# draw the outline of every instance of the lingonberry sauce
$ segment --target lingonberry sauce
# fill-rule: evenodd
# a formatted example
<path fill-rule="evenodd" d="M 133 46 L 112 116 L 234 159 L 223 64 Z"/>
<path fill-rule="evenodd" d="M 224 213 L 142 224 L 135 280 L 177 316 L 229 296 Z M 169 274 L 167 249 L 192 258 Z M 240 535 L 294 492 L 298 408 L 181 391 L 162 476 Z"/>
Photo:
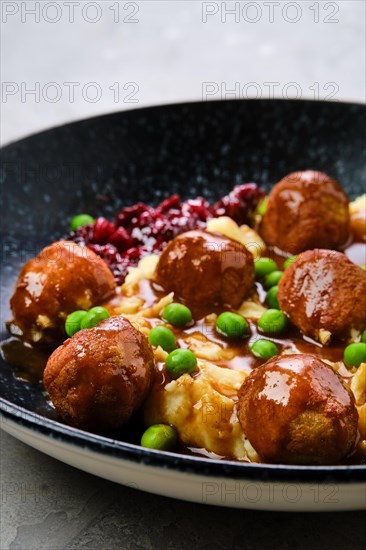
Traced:
<path fill-rule="evenodd" d="M 215 217 L 228 216 L 232 218 L 239 224 L 252 224 L 257 205 L 264 196 L 264 192 L 253 183 L 249 183 L 234 187 L 232 191 L 211 206 L 203 197 L 182 201 L 178 195 L 173 195 L 162 202 L 154 208 L 141 202 L 134 205 L 122 208 L 117 214 L 113 223 L 102 217 L 97 218 L 93 225 L 86 225 L 69 234 L 66 238 L 80 245 L 87 246 L 102 258 L 110 268 L 118 284 L 122 283 L 130 266 L 136 266 L 139 260 L 145 255 L 161 251 L 168 242 L 181 233 L 195 229 L 204 229 L 208 220 Z"/>

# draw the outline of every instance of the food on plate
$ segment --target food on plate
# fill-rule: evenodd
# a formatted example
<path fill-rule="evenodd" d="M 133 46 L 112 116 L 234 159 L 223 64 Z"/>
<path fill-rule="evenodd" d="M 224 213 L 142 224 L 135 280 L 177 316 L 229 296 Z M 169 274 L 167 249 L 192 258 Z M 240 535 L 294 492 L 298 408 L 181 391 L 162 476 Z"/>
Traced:
<path fill-rule="evenodd" d="M 324 338 L 329 339 L 345 339 L 350 337 L 352 330 L 361 331 L 366 325 L 366 272 L 352 262 L 342 253 L 336 251 L 315 249 L 300 254 L 294 262 L 286 269 L 278 287 L 278 299 L 280 307 L 298 329 L 304 334 L 324 342 Z"/>
<path fill-rule="evenodd" d="M 216 330 L 223 335 L 229 338 L 233 338 L 237 339 L 242 337 L 248 334 L 250 330 L 249 324 L 243 316 L 236 313 L 228 312 L 223 312 L 217 317 L 216 324 Z"/>
<path fill-rule="evenodd" d="M 34 343 L 42 341 L 61 341 L 65 335 L 65 322 L 67 315 L 77 310 L 86 310 L 108 299 L 114 292 L 116 285 L 111 271 L 97 255 L 87 248 L 82 248 L 74 243 L 66 241 L 58 241 L 43 249 L 38 255 L 27 262 L 20 271 L 10 303 L 13 316 L 12 323 L 17 331 L 27 340 Z"/>
<path fill-rule="evenodd" d="M 239 459 L 247 459 L 247 453 L 243 433 L 236 414 L 235 408 L 238 391 L 248 373 L 229 369 L 224 369 L 209 362 L 200 361 L 198 372 L 194 377 L 186 373 L 175 380 L 169 381 L 163 391 L 159 391 L 159 386 L 155 385 L 151 391 L 144 410 L 145 421 L 148 425 L 162 422 L 174 426 L 179 435 L 180 440 L 189 447 L 206 449 L 218 455 Z"/>
<path fill-rule="evenodd" d="M 275 357 L 253 371 L 245 380 L 239 392 L 238 416 L 241 425 L 250 443 L 260 456 L 267 462 L 297 464 L 334 464 L 339 462 L 355 448 L 358 429 L 358 416 L 353 393 L 338 374 L 314 355 L 304 354 L 291 355 Z"/>
<path fill-rule="evenodd" d="M 174 351 L 170 352 L 165 361 L 165 366 L 166 370 L 174 380 L 185 374 L 191 374 L 196 371 L 197 363 L 197 359 L 195 355 L 191 350 L 187 349 L 175 349 Z"/>
<path fill-rule="evenodd" d="M 79 310 L 75 311 L 67 316 L 65 323 L 65 330 L 67 335 L 71 337 L 77 332 L 82 329 L 95 327 L 98 323 L 110 317 L 109 313 L 104 307 L 100 306 L 95 306 L 87 311 L 85 310 Z"/>
<path fill-rule="evenodd" d="M 345 244 L 349 236 L 350 217 L 348 199 L 338 182 L 324 173 L 317 171 L 309 170 L 291 173 L 274 186 L 269 195 L 268 203 L 261 222 L 261 235 L 266 243 L 287 252 L 294 254 L 310 249 L 319 248 L 339 249 Z"/>
<path fill-rule="evenodd" d="M 265 359 L 266 360 L 270 358 L 280 354 L 278 346 L 272 341 L 264 339 L 255 340 L 251 347 L 251 351 L 253 355 L 261 359 Z"/>
<path fill-rule="evenodd" d="M 254 263 L 252 254 L 241 244 L 222 235 L 199 231 L 190 231 L 174 238 L 166 247 L 160 255 L 156 270 L 155 281 L 167 292 L 173 292 L 176 297 L 180 299 L 191 309 L 194 316 L 200 317 L 211 312 L 218 306 L 228 306 L 236 309 L 253 289 L 254 279 Z"/>
<path fill-rule="evenodd" d="M 192 314 L 189 308 L 183 304 L 175 303 L 169 303 L 164 309 L 162 313 L 162 318 L 174 326 L 178 327 L 182 327 L 192 322 Z"/>
<path fill-rule="evenodd" d="M 175 336 L 172 331 L 168 328 L 162 325 L 158 325 L 150 330 L 148 337 L 149 342 L 151 345 L 156 347 L 160 346 L 164 351 L 170 352 L 176 348 L 177 344 Z"/>
<path fill-rule="evenodd" d="M 70 230 L 72 231 L 76 231 L 77 229 L 86 225 L 94 224 L 95 223 L 95 219 L 91 216 L 87 214 L 81 214 L 77 215 L 71 220 L 70 225 Z"/>
<path fill-rule="evenodd" d="M 122 284 L 130 267 L 136 267 L 140 259 L 149 254 L 159 253 L 173 238 L 180 234 L 191 230 L 208 228 L 210 223 L 214 222 L 215 218 L 220 218 L 220 225 L 226 225 L 228 220 L 235 221 L 234 226 L 243 239 L 248 238 L 255 248 L 260 247 L 263 242 L 259 235 L 250 232 L 250 228 L 246 224 L 253 225 L 257 208 L 266 193 L 255 184 L 250 183 L 235 186 L 231 192 L 213 205 L 209 204 L 206 200 L 200 197 L 182 201 L 178 195 L 174 195 L 164 200 L 155 208 L 140 202 L 134 205 L 122 208 L 117 214 L 114 223 L 99 216 L 93 224 L 82 224 L 68 235 L 68 239 L 72 240 L 78 244 L 87 246 L 97 254 L 101 256 L 110 268 L 117 282 Z M 247 227 L 247 231 L 240 233 L 238 225 Z M 218 231 L 226 235 L 225 231 L 211 228 L 210 231 Z M 256 235 L 257 243 L 253 241 L 253 234 Z"/>
<path fill-rule="evenodd" d="M 366 440 L 366 362 L 363 362 L 360 366 L 356 371 L 352 378 L 350 383 L 350 387 L 355 397 L 359 418 L 359 422 L 358 424 L 360 435 L 361 442 Z"/>
<path fill-rule="evenodd" d="M 265 334 L 273 335 L 282 333 L 286 330 L 287 326 L 287 321 L 286 317 L 283 312 L 277 309 L 269 309 L 264 312 L 258 321 L 258 329 Z"/>
<path fill-rule="evenodd" d="M 131 325 L 129 321 L 118 315 L 103 321 L 93 328 L 81 330 L 55 350 L 48 360 L 44 373 L 44 384 L 59 415 L 67 422 L 80 428 L 102 431 L 120 428 L 141 405 L 148 393 L 154 374 L 154 356 L 146 337 Z"/>
<path fill-rule="evenodd" d="M 351 203 L 350 204 L 350 222 L 353 233 L 358 240 L 362 242 L 366 242 L 366 194 L 364 194 Z"/>
<path fill-rule="evenodd" d="M 42 376 L 50 401 L 63 422 L 92 432 L 105 433 L 153 449 L 240 461 L 297 464 L 337 464 L 366 463 L 366 272 L 361 268 L 366 262 L 366 227 L 362 227 L 365 203 L 358 199 L 350 204 L 336 180 L 320 172 L 308 171 L 289 175 L 273 188 L 268 198 L 254 183 L 239 186 L 212 206 L 202 197 L 182 202 L 176 194 L 154 208 L 142 203 L 122 208 L 113 222 L 84 213 L 72 219 L 68 241 L 53 243 L 22 268 L 11 303 L 13 317 L 10 330 L 17 336 L 1 348 L 7 361 L 26 370 L 31 352 L 46 352 L 46 367 Z"/>
<path fill-rule="evenodd" d="M 346 366 L 351 368 L 354 367 L 359 367 L 362 363 L 366 363 L 366 343 L 362 342 L 355 342 L 350 344 L 345 348 L 344 353 L 344 362 Z"/>
<path fill-rule="evenodd" d="M 164 424 L 155 424 L 146 429 L 142 436 L 141 441 L 141 446 L 148 448 L 159 450 L 171 450 L 176 444 L 178 439 L 177 434 L 175 430 L 172 426 Z"/>

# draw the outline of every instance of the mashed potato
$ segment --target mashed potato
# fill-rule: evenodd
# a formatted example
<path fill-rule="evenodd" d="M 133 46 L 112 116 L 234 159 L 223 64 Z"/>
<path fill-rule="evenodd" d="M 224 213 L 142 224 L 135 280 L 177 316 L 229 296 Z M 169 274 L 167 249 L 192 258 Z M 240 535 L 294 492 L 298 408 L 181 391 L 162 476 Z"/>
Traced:
<path fill-rule="evenodd" d="M 361 364 L 352 378 L 350 386 L 354 394 L 359 415 L 359 427 L 360 435 L 363 440 L 366 440 L 366 363 L 361 363 Z"/>
<path fill-rule="evenodd" d="M 208 362 L 199 361 L 199 373 L 193 377 L 187 374 L 167 384 L 162 391 L 151 392 L 145 407 L 145 420 L 147 425 L 163 422 L 173 425 L 178 432 L 183 443 L 189 447 L 202 448 L 222 456 L 244 460 L 248 460 L 247 452 L 245 448 L 245 437 L 236 415 L 236 407 L 237 393 L 248 373 L 220 367 Z"/>
<path fill-rule="evenodd" d="M 352 230 L 356 237 L 361 241 L 366 241 L 366 193 L 355 200 L 349 204 L 350 215 L 350 221 Z"/>
<path fill-rule="evenodd" d="M 253 255 L 254 259 L 256 259 L 264 254 L 266 247 L 265 243 L 255 230 L 246 225 L 238 226 L 234 220 L 226 216 L 216 218 L 212 219 L 207 222 L 207 230 L 211 232 L 218 232 L 244 245 Z"/>

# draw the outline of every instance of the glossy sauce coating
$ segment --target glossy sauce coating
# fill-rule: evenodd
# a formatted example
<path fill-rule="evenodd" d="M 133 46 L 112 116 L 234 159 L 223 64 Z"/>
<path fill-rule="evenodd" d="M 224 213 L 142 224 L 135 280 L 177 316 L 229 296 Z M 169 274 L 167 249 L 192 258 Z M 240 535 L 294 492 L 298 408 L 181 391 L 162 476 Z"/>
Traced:
<path fill-rule="evenodd" d="M 306 353 L 316 355 L 319 359 L 323 359 L 334 363 L 341 362 L 343 358 L 344 344 L 340 343 L 334 343 L 324 346 L 311 339 L 304 339 L 303 335 L 294 327 L 289 326 L 285 333 L 277 337 L 265 336 L 259 331 L 255 320 L 247 319 L 250 327 L 249 335 L 238 340 L 227 339 L 215 329 L 215 318 L 205 317 L 200 319 L 196 319 L 191 327 L 179 328 L 169 325 L 170 330 L 175 334 L 179 348 L 184 348 L 188 347 L 192 349 L 192 337 L 195 341 L 198 348 L 194 350 L 200 358 L 200 341 L 203 349 L 207 343 L 217 344 L 221 349 L 221 358 L 213 360 L 215 364 L 222 367 L 250 372 L 264 363 L 263 359 L 256 358 L 250 351 L 251 344 L 260 338 L 264 338 L 274 341 L 281 352 L 292 353 Z M 144 300 L 146 307 L 150 307 L 166 294 L 157 288 L 155 284 L 147 280 L 140 281 L 138 296 Z M 164 362 L 157 362 L 157 374 L 153 387 L 160 392 L 165 385 L 172 380 L 166 371 Z M 118 308 L 119 300 L 114 298 L 104 305 L 110 310 L 111 314 L 116 314 Z M 160 317 L 147 319 L 152 327 L 165 323 Z M 345 379 L 350 378 L 353 374 L 341 365 L 340 371 Z M 222 307 L 216 307 L 215 312 L 216 316 L 226 310 Z M 258 282 L 256 287 L 263 293 L 261 286 Z M 253 299 L 257 299 L 254 292 Z"/>
<path fill-rule="evenodd" d="M 254 341 L 264 336 L 258 330 L 256 321 L 248 319 L 250 327 L 249 336 L 237 341 L 227 339 L 216 331 L 214 319 L 208 319 L 204 317 L 195 321 L 193 325 L 184 329 L 169 326 L 170 330 L 175 334 L 179 347 L 189 347 L 189 338 L 193 337 L 203 344 L 208 341 L 219 345 L 226 353 L 226 357 L 214 362 L 220 366 L 249 372 L 262 364 L 263 360 L 256 358 L 250 351 L 250 346 Z M 11 338 L 2 343 L 2 352 L 6 361 L 18 368 L 13 372 L 18 378 L 35 383 L 42 380 L 44 368 L 48 358 L 47 349 L 34 348 L 18 338 Z M 306 340 L 296 328 L 290 326 L 286 333 L 278 337 L 268 337 L 274 341 L 281 351 L 297 353 L 312 353 L 323 359 L 333 362 L 342 361 L 343 356 L 344 344 L 339 343 L 323 346 L 310 339 Z M 144 300 L 144 307 L 149 307 L 163 297 L 164 293 L 158 290 L 154 284 L 147 280 L 143 280 L 139 285 L 138 296 Z M 111 315 L 117 315 L 122 295 L 118 292 L 111 299 L 103 303 Z M 160 317 L 147 319 L 151 327 L 164 323 Z M 341 374 L 347 378 L 352 375 L 345 367 Z M 226 310 L 218 307 L 214 309 L 217 315 Z M 157 365 L 160 370 L 164 370 L 164 364 Z"/>
<path fill-rule="evenodd" d="M 239 307 L 244 298 L 251 292 L 254 282 L 254 263 L 252 254 L 241 244 L 222 235 L 200 231 L 190 231 L 179 236 L 172 240 L 163 251 L 160 256 L 155 275 L 155 281 L 167 292 L 174 292 L 176 297 L 190 307 L 195 317 L 200 317 L 211 312 L 215 306 Z"/>
<path fill-rule="evenodd" d="M 254 448 L 265 461 L 277 463 L 308 464 L 336 464 L 354 450 L 357 438 L 358 415 L 353 394 L 335 371 L 312 354 L 276 356 L 254 371 L 244 382 L 239 392 L 238 414 L 243 430 Z"/>
<path fill-rule="evenodd" d="M 250 321 L 250 337 L 237 343 L 228 341 L 215 331 L 214 320 L 196 318 L 194 325 L 184 330 L 172 328 L 177 337 L 179 345 L 183 347 L 189 346 L 187 339 L 193 334 L 198 337 L 205 338 L 220 345 L 223 350 L 229 350 L 230 354 L 220 361 L 216 361 L 218 365 L 231 368 L 250 371 L 264 363 L 251 354 L 249 348 L 250 343 L 259 337 L 263 337 L 257 330 L 255 322 Z M 14 375 L 29 381 L 36 381 L 42 378 L 44 355 L 38 357 L 38 350 L 34 350 L 34 360 L 30 366 L 29 355 L 33 351 L 19 339 L 11 339 L 2 346 L 3 354 L 7 362 L 20 368 L 14 370 Z M 344 347 L 345 344 L 332 342 L 330 346 L 323 346 L 309 339 L 305 339 L 295 328 L 292 328 L 279 338 L 269 338 L 275 340 L 281 351 L 289 351 L 316 354 L 319 358 L 323 358 L 334 362 L 342 360 Z M 136 294 L 144 303 L 143 307 L 150 307 L 167 293 L 148 280 L 142 280 Z M 103 303 L 112 315 L 117 308 L 121 299 L 120 289 L 117 289 L 107 301 Z M 158 372 L 156 379 L 157 384 L 153 387 L 162 387 L 168 381 L 163 364 L 157 364 Z M 358 247 L 359 254 L 354 260 L 362 264 L 365 251 L 365 247 L 356 243 L 352 246 Z M 279 256 L 275 251 L 269 250 L 267 254 L 274 258 L 280 268 L 285 257 Z M 217 314 L 227 309 L 223 305 L 210 308 Z M 163 323 L 161 318 L 148 318 L 151 325 Z M 350 377 L 351 373 L 341 366 L 340 371 L 345 378 Z M 256 283 L 259 294 L 263 298 L 265 294 L 260 284 Z M 204 450 L 195 449 L 194 453 L 203 454 Z M 355 464 L 360 458 L 353 458 Z M 95 432 L 94 427 L 89 428 Z M 184 450 L 189 453 L 189 448 Z M 247 298 L 251 299 L 252 295 Z"/>
<path fill-rule="evenodd" d="M 44 384 L 57 411 L 66 422 L 78 427 L 95 431 L 103 431 L 116 429 L 122 426 L 141 405 L 147 394 L 154 376 L 155 364 L 152 350 L 145 336 L 137 330 L 125 319 L 119 316 L 102 321 L 96 328 L 82 330 L 66 341 L 50 356 L 44 372 Z"/>
<path fill-rule="evenodd" d="M 37 257 L 31 259 L 22 267 L 17 280 L 15 290 L 11 298 L 10 303 L 13 315 L 13 322 L 23 334 L 24 339 L 33 342 L 61 342 L 66 337 L 64 327 L 66 316 L 73 311 L 80 309 L 87 309 L 99 304 L 113 294 L 116 286 L 111 272 L 102 259 L 89 249 L 80 247 L 73 242 L 59 241 L 43 249 Z"/>
<path fill-rule="evenodd" d="M 336 251 L 315 249 L 301 254 L 285 271 L 279 285 L 278 298 L 281 309 L 286 313 L 294 325 L 306 335 L 319 339 L 319 330 L 330 331 L 333 339 L 340 339 L 349 337 L 352 329 L 363 330 L 366 325 L 366 272 L 352 262 L 342 253 Z"/>
<path fill-rule="evenodd" d="M 270 193 L 266 210 L 261 222 L 260 229 L 261 234 L 266 243 L 289 253 L 296 254 L 309 249 L 318 248 L 340 249 L 345 246 L 348 240 L 350 231 L 349 204 L 348 198 L 338 183 L 323 172 L 309 170 L 290 174 L 273 187 Z"/>

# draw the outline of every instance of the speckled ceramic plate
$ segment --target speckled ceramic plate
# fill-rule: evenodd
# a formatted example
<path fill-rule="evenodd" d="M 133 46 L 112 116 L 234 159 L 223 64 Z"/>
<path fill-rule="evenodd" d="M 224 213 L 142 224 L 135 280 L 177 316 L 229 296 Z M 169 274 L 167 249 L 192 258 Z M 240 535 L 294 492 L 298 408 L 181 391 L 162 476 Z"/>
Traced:
<path fill-rule="evenodd" d="M 162 198 L 177 192 L 184 198 L 200 195 L 212 200 L 225 193 L 235 184 L 253 180 L 266 189 L 290 171 L 313 168 L 327 172 L 339 180 L 352 198 L 364 192 L 366 157 L 365 144 L 366 112 L 362 105 L 325 102 L 252 100 L 185 104 L 159 107 L 114 114 L 84 121 L 51 130 L 10 145 L 1 151 L 1 183 L 3 189 L 1 219 L 2 256 L 1 267 L 1 338 L 5 337 L 5 322 L 9 317 L 8 301 L 20 266 L 43 247 L 64 234 L 66 223 L 77 211 L 84 211 L 111 217 L 122 205 L 140 200 L 154 204 Z M 255 509 L 290 510 L 345 510 L 366 508 L 366 465 L 317 467 L 246 464 L 147 450 L 135 445 L 81 431 L 61 424 L 47 402 L 42 386 L 19 381 L 10 366 L 0 359 L 0 379 L 2 428 L 19 439 L 58 459 L 99 476 L 143 490 L 177 498 L 212 504 Z"/>

